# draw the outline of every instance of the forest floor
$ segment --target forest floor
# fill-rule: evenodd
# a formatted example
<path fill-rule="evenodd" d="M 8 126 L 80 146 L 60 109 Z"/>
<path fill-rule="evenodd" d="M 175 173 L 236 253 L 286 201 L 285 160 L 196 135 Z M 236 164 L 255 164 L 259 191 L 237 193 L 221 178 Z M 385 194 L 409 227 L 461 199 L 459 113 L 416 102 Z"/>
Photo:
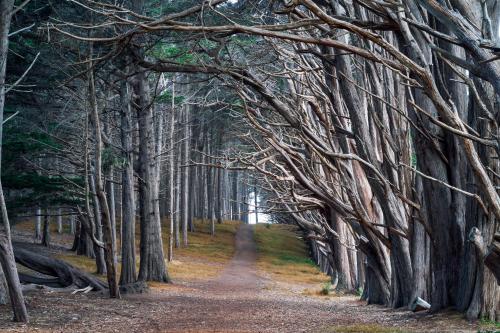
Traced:
<path fill-rule="evenodd" d="M 212 239 L 202 228 L 191 238 L 191 249 L 179 250 L 169 268 L 173 284 L 151 284 L 149 293 L 124 296 L 122 300 L 109 299 L 95 293 L 75 294 L 39 290 L 27 292 L 26 297 L 31 321 L 29 325 L 16 324 L 10 321 L 10 309 L 6 306 L 0 306 L 0 331 L 5 332 L 241 332 L 469 332 L 487 331 L 495 332 L 497 328 L 480 323 L 470 323 L 462 319 L 459 314 L 448 312 L 433 315 L 424 313 L 412 313 L 406 310 L 394 310 L 372 305 L 368 306 L 354 295 L 322 294 L 327 279 L 307 258 L 303 243 L 294 231 L 286 226 L 240 225 L 232 224 L 218 225 L 219 242 Z M 89 265 L 61 251 L 59 247 L 55 246 L 50 250 L 52 255 L 62 257 L 83 268 Z M 26 241 L 26 235 L 18 231 L 14 236 L 21 241 Z M 280 245 L 287 244 L 286 250 Z"/>

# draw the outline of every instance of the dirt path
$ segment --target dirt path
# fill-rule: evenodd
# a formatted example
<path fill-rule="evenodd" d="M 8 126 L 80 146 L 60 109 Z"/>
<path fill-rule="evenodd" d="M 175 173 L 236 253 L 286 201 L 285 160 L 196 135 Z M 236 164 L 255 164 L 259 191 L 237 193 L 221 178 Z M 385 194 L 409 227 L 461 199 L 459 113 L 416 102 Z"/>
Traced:
<path fill-rule="evenodd" d="M 10 311 L 4 305 L 0 310 L 0 331 L 31 332 L 203 332 L 392 332 L 402 326 L 401 332 L 411 331 L 428 332 L 475 332 L 477 327 L 456 319 L 450 321 L 449 316 L 426 316 L 422 321 L 422 315 L 412 314 L 405 310 L 398 311 L 376 306 L 365 306 L 353 296 L 331 297 L 316 297 L 286 292 L 270 287 L 273 282 L 260 276 L 255 268 L 256 252 L 252 226 L 242 225 L 236 234 L 236 253 L 232 260 L 215 280 L 202 283 L 182 282 L 173 284 L 146 294 L 127 296 L 125 300 L 113 300 L 90 294 L 84 295 L 72 295 L 40 291 L 29 293 L 27 299 L 31 320 L 30 326 L 23 326 L 9 322 Z"/>
<path fill-rule="evenodd" d="M 251 225 L 242 225 L 238 230 L 235 237 L 235 254 L 229 265 L 225 268 L 217 279 L 208 283 L 205 287 L 211 292 L 217 294 L 225 293 L 228 296 L 234 296 L 238 297 L 243 293 L 258 293 L 262 285 L 262 278 L 257 274 L 255 266 L 257 255 L 256 245 L 254 239 L 254 231 Z"/>

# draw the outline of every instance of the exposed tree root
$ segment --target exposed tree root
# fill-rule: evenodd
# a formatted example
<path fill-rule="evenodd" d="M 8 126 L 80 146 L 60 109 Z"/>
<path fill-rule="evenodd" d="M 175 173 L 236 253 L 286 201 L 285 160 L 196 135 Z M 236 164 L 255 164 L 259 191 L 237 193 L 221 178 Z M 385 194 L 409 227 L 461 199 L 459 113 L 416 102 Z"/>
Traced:
<path fill-rule="evenodd" d="M 88 273 L 82 271 L 61 260 L 44 256 L 23 248 L 16 246 L 14 249 L 14 255 L 17 263 L 42 274 L 55 277 L 53 278 L 42 278 L 33 276 L 26 274 L 21 274 L 19 276 L 21 283 L 26 283 L 42 285 L 54 288 L 66 288 L 72 286 L 76 288 L 85 288 L 90 287 L 95 291 L 103 291 L 107 289 L 107 284 L 104 282 Z"/>

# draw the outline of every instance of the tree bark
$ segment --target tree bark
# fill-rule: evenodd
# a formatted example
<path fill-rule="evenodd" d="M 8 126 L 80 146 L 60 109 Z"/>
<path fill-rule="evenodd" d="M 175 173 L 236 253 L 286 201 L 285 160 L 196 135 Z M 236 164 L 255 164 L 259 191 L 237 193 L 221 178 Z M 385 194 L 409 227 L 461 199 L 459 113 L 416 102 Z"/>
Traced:
<path fill-rule="evenodd" d="M 122 221 L 121 226 L 121 264 L 120 285 L 126 285 L 136 281 L 136 265 L 135 242 L 135 206 L 134 183 L 133 139 L 132 112 L 130 103 L 131 99 L 131 95 L 130 86 L 125 79 L 120 84 L 121 110 L 120 108 L 121 125 L 120 129 L 121 133 L 122 157 L 123 162 L 121 180 L 122 178 L 122 212 L 121 217 Z"/>
<path fill-rule="evenodd" d="M 2 186 L 0 179 L 0 201 L 3 230 L 0 231 L 0 261 L 8 286 L 11 305 L 14 316 L 14 321 L 23 322 L 28 322 L 28 316 L 21 289 L 16 266 L 14 261 L 10 231 L 10 226 Z M 10 26 L 14 4 L 14 0 L 0 0 L 0 166 L 1 164 L 1 150 L 3 131 L 4 112 L 5 100 L 6 66 L 7 62 L 9 35 Z"/>
<path fill-rule="evenodd" d="M 189 189 L 189 172 L 190 168 L 187 166 L 189 162 L 190 140 L 190 133 L 189 114 L 190 110 L 188 105 L 185 105 L 183 109 L 183 118 L 182 116 L 183 124 L 183 150 L 182 154 L 183 158 L 182 175 L 182 190 L 180 193 L 182 196 L 182 226 L 183 244 L 186 248 L 188 245 L 188 235 L 189 213 L 189 200 L 190 196 Z"/>
<path fill-rule="evenodd" d="M 155 176 L 155 163 L 157 159 L 153 155 L 155 150 L 154 141 L 153 110 L 150 104 L 149 91 L 149 85 L 145 73 L 141 73 L 136 75 L 137 82 L 136 93 L 139 98 L 139 102 L 137 112 L 139 124 L 139 146 L 140 180 L 139 186 L 141 190 L 140 193 L 141 217 L 140 266 L 138 279 L 142 281 L 152 281 L 169 282 L 164 258 L 161 234 L 161 227 L 158 197 L 155 188 L 157 180 Z"/>
<path fill-rule="evenodd" d="M 57 232 L 58 234 L 62 234 L 63 230 L 62 216 L 62 212 L 61 208 L 59 208 L 56 210 L 56 214 Z"/>
<path fill-rule="evenodd" d="M 95 237 L 98 241 L 102 242 L 103 238 L 102 231 L 102 219 L 100 203 L 97 195 L 97 191 L 95 183 L 95 167 L 91 167 L 91 171 L 89 177 L 89 187 L 92 194 L 92 201 L 93 215 L 87 218 L 92 219 L 95 226 Z M 106 275 L 106 264 L 104 256 L 104 249 L 96 244 L 93 244 L 96 263 L 96 273 L 102 275 Z"/>
<path fill-rule="evenodd" d="M 168 196 L 169 204 L 168 202 L 169 216 L 169 243 L 168 260 L 171 261 L 173 260 L 173 253 L 175 232 L 174 227 L 175 229 L 175 209 L 174 205 L 175 199 L 175 188 L 174 184 L 175 168 L 174 146 L 175 134 L 175 82 L 172 82 L 172 103 L 170 112 L 169 127 L 169 140 L 168 147 L 169 161 L 168 178 L 169 176 L 168 187 L 169 185 L 168 191 L 169 195 Z"/>
<path fill-rule="evenodd" d="M 50 224 L 49 211 L 47 210 L 45 210 L 44 220 L 43 225 L 43 229 L 41 245 L 48 247 L 50 246 Z"/>
<path fill-rule="evenodd" d="M 52 287 L 63 287 L 74 286 L 81 288 L 91 287 L 96 291 L 103 290 L 107 288 L 106 284 L 97 278 L 90 274 L 79 270 L 61 260 L 44 256 L 16 245 L 14 251 L 15 261 L 21 265 L 45 275 L 56 277 L 57 278 L 40 278 L 24 274 L 20 276 L 21 280 L 25 283 L 33 283 L 45 285 Z"/>
<path fill-rule="evenodd" d="M 35 211 L 35 233 L 34 238 L 35 236 L 35 241 L 41 241 L 42 236 L 41 227 L 42 225 L 41 220 L 42 216 L 42 211 L 40 207 L 37 207 Z"/>
<path fill-rule="evenodd" d="M 120 291 L 118 285 L 116 262 L 116 244 L 113 235 L 113 223 L 105 189 L 102 162 L 102 156 L 103 144 L 102 139 L 101 124 L 98 111 L 96 90 L 93 70 L 89 64 L 89 96 L 91 109 L 91 117 L 93 121 L 95 129 L 95 184 L 94 188 L 96 193 L 97 198 L 96 202 L 99 202 L 101 217 L 104 229 L 103 235 L 105 247 L 104 253 L 110 297 L 113 298 L 120 298 Z"/>

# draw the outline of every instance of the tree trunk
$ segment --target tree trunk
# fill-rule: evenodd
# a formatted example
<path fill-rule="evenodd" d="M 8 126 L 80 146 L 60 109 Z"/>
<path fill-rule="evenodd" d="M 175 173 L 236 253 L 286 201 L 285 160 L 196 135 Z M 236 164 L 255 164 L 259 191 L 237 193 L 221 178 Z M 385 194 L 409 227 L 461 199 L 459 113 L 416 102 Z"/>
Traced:
<path fill-rule="evenodd" d="M 44 220 L 43 225 L 43 229 L 41 245 L 48 247 L 50 246 L 50 224 L 49 211 L 47 210 L 45 210 Z"/>
<path fill-rule="evenodd" d="M 351 264 L 349 260 L 348 250 L 346 245 L 349 245 L 345 223 L 331 208 L 330 210 L 330 222 L 333 230 L 338 234 L 338 238 L 333 238 L 332 236 L 331 246 L 333 253 L 333 259 L 338 277 L 337 289 L 351 292 L 354 291 L 355 281 L 355 277 L 351 273 Z"/>
<path fill-rule="evenodd" d="M 113 244 L 117 244 L 116 225 L 116 206 L 115 197 L 114 174 L 114 166 L 112 165 L 108 167 L 107 174 L 106 189 L 107 199 L 109 204 L 110 218 L 111 224 L 112 238 Z M 116 254 L 115 257 L 116 260 Z"/>
<path fill-rule="evenodd" d="M 182 189 L 181 193 L 182 197 L 182 223 L 183 245 L 187 248 L 188 242 L 189 206 L 189 200 L 190 196 L 189 191 L 189 172 L 190 168 L 187 166 L 189 162 L 190 141 L 189 106 L 185 105 L 184 107 L 182 121 L 183 119 L 183 150 L 182 157 L 183 155 L 182 180 Z"/>
<path fill-rule="evenodd" d="M 257 183 L 257 179 L 255 179 L 254 184 L 254 206 L 255 220 L 255 224 L 257 224 L 259 223 L 258 214 L 258 194 Z"/>
<path fill-rule="evenodd" d="M 104 229 L 103 235 L 105 247 L 104 253 L 110 298 L 120 298 L 120 292 L 118 284 L 116 265 L 116 245 L 113 236 L 113 222 L 111 218 L 110 208 L 108 204 L 107 197 L 104 187 L 104 180 L 102 162 L 102 154 L 103 146 L 101 128 L 97 102 L 95 83 L 92 67 L 90 63 L 89 74 L 89 96 L 91 107 L 91 117 L 93 121 L 95 129 L 95 184 L 94 189 L 97 197 L 95 201 L 99 202 L 101 217 L 101 221 L 103 225 Z"/>
<path fill-rule="evenodd" d="M 238 174 L 239 176 L 238 171 L 232 171 L 233 178 L 232 181 L 232 200 L 231 205 L 232 209 L 232 215 L 231 219 L 234 220 L 241 220 L 240 212 L 239 193 L 239 188 L 238 183 L 239 179 Z"/>
<path fill-rule="evenodd" d="M 174 221 L 175 225 L 175 247 L 178 248 L 181 246 L 181 231 L 182 227 L 181 222 L 182 224 L 181 217 L 182 217 L 181 212 L 181 170 L 180 168 L 182 151 L 180 146 L 175 147 L 173 152 L 175 155 L 175 171 L 174 169 L 175 175 L 174 185 L 175 191 L 174 197 L 175 205 L 175 217 Z M 177 137 L 180 141 L 180 133 L 178 133 Z"/>
<path fill-rule="evenodd" d="M 14 261 L 10 231 L 10 226 L 2 186 L 0 179 L 0 201 L 3 230 L 0 231 L 0 261 L 8 286 L 11 306 L 14 314 L 14 321 L 23 322 L 28 322 L 28 317 L 27 312 L 19 281 L 16 265 Z M 14 7 L 14 0 L 0 0 L 0 167 L 1 165 L 1 148 L 2 144 L 5 98 L 6 69 L 8 50 L 8 38 L 11 20 L 11 14 Z"/>
<path fill-rule="evenodd" d="M 17 322 L 28 322 L 28 316 L 23 296 L 19 278 L 12 249 L 12 244 L 10 238 L 6 235 L 0 233 L 0 261 L 7 285 L 8 286 L 10 303 L 14 314 L 13 320 Z M 4 196 L 2 192 L 0 196 Z M 6 224 L 4 219 L 4 221 L 4 227 Z"/>
<path fill-rule="evenodd" d="M 168 196 L 169 204 L 168 202 L 169 216 L 169 243 L 168 260 L 172 262 L 173 258 L 174 239 L 175 233 L 174 227 L 175 221 L 175 213 L 174 211 L 175 195 L 174 179 L 175 175 L 175 158 L 174 153 L 175 137 L 174 132 L 175 134 L 175 82 L 172 85 L 172 103 L 170 112 L 169 127 L 168 153 L 169 155 L 169 166 L 168 175 L 169 179 L 168 184 Z"/>
<path fill-rule="evenodd" d="M 41 241 L 42 236 L 41 229 L 41 224 L 42 226 L 41 220 L 42 216 L 42 211 L 40 207 L 36 207 L 38 208 L 35 211 L 35 242 L 37 241 Z"/>
<path fill-rule="evenodd" d="M 76 219 L 75 215 L 70 215 L 69 220 L 69 231 L 70 235 L 75 235 L 76 229 Z"/>
<path fill-rule="evenodd" d="M 122 202 L 121 207 L 122 211 L 121 218 L 121 264 L 120 285 L 125 285 L 130 284 L 136 281 L 136 266 L 135 243 L 135 206 L 134 183 L 133 139 L 132 113 L 130 104 L 131 96 L 130 87 L 127 81 L 123 80 L 120 85 L 121 111 L 120 109 L 121 123 L 121 129 L 122 159 L 123 163 L 122 170 Z"/>
<path fill-rule="evenodd" d="M 137 89 L 136 93 L 139 98 L 139 102 L 137 111 L 139 126 L 139 140 L 140 186 L 141 224 L 140 259 L 140 266 L 138 279 L 142 281 L 153 281 L 168 282 L 169 280 L 165 264 L 161 233 L 161 225 L 159 213 L 159 204 L 157 194 L 154 188 L 158 180 L 155 176 L 155 163 L 156 159 L 153 155 L 155 150 L 154 141 L 153 110 L 150 105 L 149 90 L 149 85 L 145 73 L 141 73 L 136 76 L 137 82 Z"/>
<path fill-rule="evenodd" d="M 61 208 L 59 208 L 56 210 L 56 214 L 57 232 L 58 234 L 62 234 L 63 230 L 62 216 L 62 212 Z"/>
<path fill-rule="evenodd" d="M 56 277 L 57 278 L 43 278 L 31 276 L 23 273 L 20 277 L 24 283 L 33 283 L 45 285 L 52 287 L 61 287 L 75 286 L 79 288 L 85 288 L 89 286 L 93 288 L 93 290 L 98 291 L 106 289 L 107 287 L 104 282 L 90 274 L 79 270 L 61 260 L 44 256 L 29 250 L 16 246 L 14 251 L 15 261 L 20 264 L 30 269 L 45 275 Z"/>
<path fill-rule="evenodd" d="M 89 219 L 93 219 L 93 222 L 95 226 L 95 238 L 99 241 L 103 240 L 102 230 L 101 213 L 101 209 L 97 195 L 97 192 L 95 184 L 95 168 L 92 168 L 89 178 L 89 184 L 90 190 L 92 194 L 92 200 L 93 216 L 89 216 Z M 102 275 L 106 275 L 106 264 L 104 256 L 104 249 L 96 244 L 93 244 L 96 263 L 96 273 Z"/>
<path fill-rule="evenodd" d="M 85 229 L 84 224 L 78 219 L 77 225 L 77 229 L 75 235 L 75 240 L 76 244 L 74 245 L 77 255 L 82 255 L 91 258 L 95 258 L 95 254 L 94 250 L 95 248 L 91 238 L 89 234 L 90 231 Z"/>

